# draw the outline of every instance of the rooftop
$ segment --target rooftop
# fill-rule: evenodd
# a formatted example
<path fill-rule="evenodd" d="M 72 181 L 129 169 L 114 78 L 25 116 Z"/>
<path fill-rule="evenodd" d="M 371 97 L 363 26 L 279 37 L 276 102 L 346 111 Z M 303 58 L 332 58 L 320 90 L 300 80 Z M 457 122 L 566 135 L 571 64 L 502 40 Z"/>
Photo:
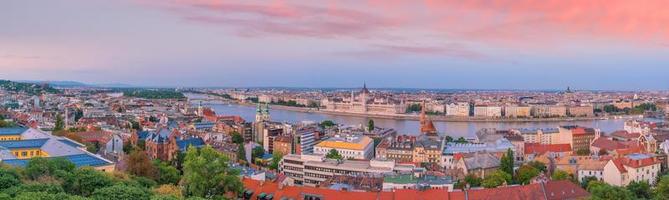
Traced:
<path fill-rule="evenodd" d="M 0 141 L 0 146 L 4 147 L 8 149 L 29 149 L 40 148 L 50 139 L 29 139 L 27 140 L 10 140 Z"/>
<path fill-rule="evenodd" d="M 19 127 L 13 127 L 11 128 L 0 128 L 0 135 L 19 135 L 28 130 L 27 128 Z"/>
<path fill-rule="evenodd" d="M 85 154 L 79 154 L 66 156 L 56 157 L 48 157 L 47 159 L 61 158 L 65 158 L 73 163 L 78 167 L 90 166 L 93 167 L 109 165 L 115 164 L 114 163 L 99 157 L 92 155 L 83 153 Z M 13 159 L 9 160 L 3 160 L 2 163 L 10 165 L 20 167 L 25 167 L 30 160 L 31 159 Z"/>
<path fill-rule="evenodd" d="M 360 135 L 342 135 L 338 136 L 332 137 L 315 145 L 317 147 L 319 147 L 341 149 L 363 150 L 369 145 L 373 143 L 372 139 L 366 136 Z"/>

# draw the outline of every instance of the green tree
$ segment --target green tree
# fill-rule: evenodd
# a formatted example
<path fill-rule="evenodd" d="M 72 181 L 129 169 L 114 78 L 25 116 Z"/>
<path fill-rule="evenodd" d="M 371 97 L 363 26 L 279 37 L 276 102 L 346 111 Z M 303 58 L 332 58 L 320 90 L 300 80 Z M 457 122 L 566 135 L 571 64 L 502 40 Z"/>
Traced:
<path fill-rule="evenodd" d="M 139 122 L 132 120 L 131 122 L 130 120 L 131 126 L 131 128 L 137 131 L 142 131 L 142 129 L 139 123 Z"/>
<path fill-rule="evenodd" d="M 505 154 L 502 157 L 500 161 L 500 169 L 508 174 L 514 174 L 514 155 L 513 151 L 509 148 Z"/>
<path fill-rule="evenodd" d="M 84 167 L 75 170 L 70 176 L 64 177 L 63 187 L 67 193 L 88 197 L 97 189 L 107 187 L 112 185 L 113 183 L 112 179 L 102 172 L 100 172 L 92 168 Z"/>
<path fill-rule="evenodd" d="M 81 119 L 83 116 L 83 110 L 78 108 L 75 111 L 74 118 L 74 122 L 78 122 L 80 118 Z"/>
<path fill-rule="evenodd" d="M 232 132 L 232 142 L 238 144 L 242 144 L 244 143 L 244 139 L 242 135 L 239 133 L 235 131 L 236 132 Z"/>
<path fill-rule="evenodd" d="M 73 171 L 76 167 L 73 163 L 68 160 L 64 158 L 50 158 L 50 159 L 39 157 L 35 157 L 30 159 L 25 168 L 25 174 L 28 178 L 32 180 L 36 180 L 41 177 L 46 176 L 50 176 L 55 175 L 58 170 L 62 171 L 69 172 Z"/>
<path fill-rule="evenodd" d="M 637 199 L 648 199 L 652 198 L 652 192 L 650 184 L 647 183 L 649 182 L 643 181 L 639 182 L 633 181 L 626 186 L 626 189 L 630 191 Z"/>
<path fill-rule="evenodd" d="M 509 174 L 501 170 L 498 170 L 493 173 L 486 176 L 484 180 L 482 181 L 481 185 L 486 188 L 495 188 L 502 185 L 511 183 L 512 176 Z"/>
<path fill-rule="evenodd" d="M 518 182 L 522 184 L 529 184 L 531 179 L 539 175 L 540 173 L 541 172 L 537 169 L 528 165 L 524 165 L 519 168 L 516 179 L 517 179 Z"/>
<path fill-rule="evenodd" d="M 460 137 L 454 142 L 457 143 L 464 144 L 469 143 L 464 137 Z"/>
<path fill-rule="evenodd" d="M 583 180 L 580 180 L 581 187 L 585 189 L 587 189 L 588 186 L 590 182 L 594 181 L 598 181 L 598 179 L 596 177 L 592 176 L 586 176 L 588 177 L 584 177 Z"/>
<path fill-rule="evenodd" d="M 422 108 L 421 104 L 416 103 L 412 103 L 414 104 L 409 105 L 406 110 L 406 113 L 409 113 L 418 112 L 422 110 Z"/>
<path fill-rule="evenodd" d="M 531 161 L 526 164 L 529 165 L 543 172 L 546 172 L 547 168 L 545 164 L 541 162 L 534 160 L 536 161 Z"/>
<path fill-rule="evenodd" d="M 158 172 L 157 175 L 157 179 L 154 180 L 159 184 L 174 184 L 174 185 L 178 184 L 178 183 L 181 178 L 179 170 L 172 166 L 166 163 L 159 160 L 154 160 L 153 163 Z"/>
<path fill-rule="evenodd" d="M 72 196 L 64 193 L 53 194 L 45 192 L 24 192 L 19 194 L 13 199 L 18 200 L 69 200 L 84 199 L 76 196 Z"/>
<path fill-rule="evenodd" d="M 655 192 L 655 199 L 669 199 L 669 175 L 665 175 L 663 176 L 662 176 L 657 184 L 656 183 L 654 194 Z"/>
<path fill-rule="evenodd" d="M 11 171 L 7 169 L 1 168 L 0 169 L 0 191 L 17 185 L 21 183 L 20 179 L 20 175 L 15 171 Z"/>
<path fill-rule="evenodd" d="M 55 194 L 64 193 L 64 189 L 63 188 L 60 184 L 56 183 L 42 183 L 35 182 L 31 183 L 23 184 L 18 184 L 17 186 L 4 190 L 3 192 L 8 194 L 11 196 L 17 196 L 22 193 L 31 192 L 44 192 L 50 194 Z"/>
<path fill-rule="evenodd" d="M 620 187 L 612 186 L 602 182 L 598 181 L 591 181 L 588 186 L 587 190 L 591 193 L 590 200 L 630 200 L 634 199 L 634 195 L 629 191 L 624 188 Z"/>
<path fill-rule="evenodd" d="M 333 121 L 329 120 L 325 120 L 323 121 L 319 124 L 321 128 L 328 128 L 332 127 L 336 125 Z"/>
<path fill-rule="evenodd" d="M 149 200 L 151 196 L 151 193 L 142 188 L 130 186 L 119 184 L 108 187 L 106 187 L 95 190 L 92 195 L 91 198 L 95 200 Z"/>
<path fill-rule="evenodd" d="M 55 126 L 53 130 L 53 132 L 61 131 L 64 130 L 64 122 L 62 116 L 60 114 L 56 114 L 56 117 Z"/>
<path fill-rule="evenodd" d="M 131 153 L 128 157 L 127 162 L 127 168 L 126 170 L 129 174 L 139 176 L 156 179 L 156 175 L 157 171 L 155 166 L 150 160 L 148 156 L 144 151 L 136 150 Z"/>
<path fill-rule="evenodd" d="M 446 142 L 451 143 L 449 142 L 453 142 L 454 139 L 450 136 L 446 135 L 448 136 L 445 136 L 445 138 Z"/>
<path fill-rule="evenodd" d="M 343 158 L 336 149 L 331 149 L 326 155 L 325 157 L 329 159 L 331 159 L 342 160 Z"/>
<path fill-rule="evenodd" d="M 244 160 L 244 161 L 248 162 L 246 156 L 246 154 L 245 149 L 243 144 L 238 144 L 237 158 L 240 160 Z"/>
<path fill-rule="evenodd" d="M 190 148 L 187 150 L 184 162 L 184 173 L 182 182 L 183 182 L 186 194 L 199 197 L 210 198 L 220 197 L 229 192 L 233 194 L 239 193 L 243 189 L 243 185 L 234 172 L 228 168 L 228 158 L 208 145 L 202 149 Z"/>
<path fill-rule="evenodd" d="M 283 156 L 280 152 L 275 151 L 273 154 L 271 163 L 269 167 L 269 169 L 276 170 L 278 169 L 279 163 L 282 160 Z"/>
<path fill-rule="evenodd" d="M 551 179 L 555 181 L 562 180 L 568 180 L 569 178 L 569 174 L 565 171 L 561 170 L 557 170 L 551 175 Z"/>
<path fill-rule="evenodd" d="M 469 175 L 465 176 L 464 180 L 467 185 L 468 183 L 470 187 L 480 187 L 481 185 L 482 179 L 473 174 L 467 174 Z"/>
<path fill-rule="evenodd" d="M 151 200 L 181 200 L 184 198 L 175 197 L 177 196 L 167 195 L 155 195 L 151 197 Z"/>
<path fill-rule="evenodd" d="M 371 132 L 375 130 L 375 125 L 374 120 L 370 119 L 369 119 L 368 123 L 368 127 L 367 127 L 369 132 Z"/>
<path fill-rule="evenodd" d="M 258 146 L 257 146 L 252 149 L 252 161 L 250 162 L 253 162 L 257 159 L 255 158 L 261 157 L 263 156 L 265 152 L 263 148 L 264 147 Z"/>

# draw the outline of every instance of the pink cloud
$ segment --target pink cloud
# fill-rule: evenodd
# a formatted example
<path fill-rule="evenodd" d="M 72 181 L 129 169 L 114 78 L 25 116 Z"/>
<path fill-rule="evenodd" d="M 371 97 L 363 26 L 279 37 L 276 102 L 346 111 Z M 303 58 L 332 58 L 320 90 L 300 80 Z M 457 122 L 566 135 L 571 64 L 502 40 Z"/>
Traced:
<path fill-rule="evenodd" d="M 391 45 L 381 44 L 372 44 L 369 49 L 358 51 L 337 52 L 336 55 L 340 55 L 365 58 L 380 58 L 399 57 L 409 55 L 432 55 L 444 57 L 457 58 L 475 60 L 487 60 L 491 58 L 481 53 L 472 50 L 460 44 L 452 44 L 436 46 L 414 45 L 403 45 L 395 44 Z"/>
<path fill-rule="evenodd" d="M 144 3 L 167 8 L 188 21 L 209 25 L 232 28 L 238 35 L 246 37 L 270 37 L 275 35 L 329 39 L 336 38 L 359 40 L 361 44 L 367 44 L 372 51 L 378 50 L 380 41 L 388 50 L 418 54 L 431 54 L 448 52 L 468 58 L 476 57 L 470 47 L 462 47 L 458 49 L 468 49 L 469 53 L 452 51 L 452 47 L 412 48 L 396 44 L 397 40 L 424 43 L 444 44 L 456 41 L 463 44 L 530 51 L 558 49 L 565 44 L 578 44 L 600 39 L 632 43 L 638 45 L 664 43 L 669 42 L 669 7 L 665 0 L 643 0 L 639 1 L 619 0 L 437 0 L 411 1 L 385 0 L 351 1 L 251 1 L 174 0 L 170 1 L 148 1 Z"/>

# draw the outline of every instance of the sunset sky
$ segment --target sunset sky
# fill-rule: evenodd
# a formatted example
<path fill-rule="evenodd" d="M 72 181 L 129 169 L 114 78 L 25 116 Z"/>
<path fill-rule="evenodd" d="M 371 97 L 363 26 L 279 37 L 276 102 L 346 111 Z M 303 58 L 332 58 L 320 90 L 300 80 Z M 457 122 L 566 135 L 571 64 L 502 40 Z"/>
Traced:
<path fill-rule="evenodd" d="M 579 89 L 669 89 L 669 5 L 666 0 L 406 0 L 352 0 L 348 1 L 316 0 L 294 1 L 158 0 L 5 0 L 0 3 L 0 79 L 23 80 L 71 80 L 92 83 L 124 83 L 141 86 L 211 86 L 234 87 L 269 86 L 310 87 L 356 87 L 365 82 L 372 87 L 514 89 L 562 89 L 568 86 Z"/>

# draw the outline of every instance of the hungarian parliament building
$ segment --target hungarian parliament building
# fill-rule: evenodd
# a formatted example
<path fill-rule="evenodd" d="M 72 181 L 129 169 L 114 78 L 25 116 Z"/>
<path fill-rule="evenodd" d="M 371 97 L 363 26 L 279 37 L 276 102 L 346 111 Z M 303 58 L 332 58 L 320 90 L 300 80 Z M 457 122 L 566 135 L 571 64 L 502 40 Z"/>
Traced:
<path fill-rule="evenodd" d="M 344 97 L 326 98 L 321 101 L 321 106 L 323 106 L 325 111 L 339 112 L 356 113 L 381 114 L 398 114 L 406 112 L 406 106 L 405 102 L 389 98 L 374 98 L 365 85 L 364 85 L 360 92 L 356 93 L 352 90 L 350 97 Z"/>

